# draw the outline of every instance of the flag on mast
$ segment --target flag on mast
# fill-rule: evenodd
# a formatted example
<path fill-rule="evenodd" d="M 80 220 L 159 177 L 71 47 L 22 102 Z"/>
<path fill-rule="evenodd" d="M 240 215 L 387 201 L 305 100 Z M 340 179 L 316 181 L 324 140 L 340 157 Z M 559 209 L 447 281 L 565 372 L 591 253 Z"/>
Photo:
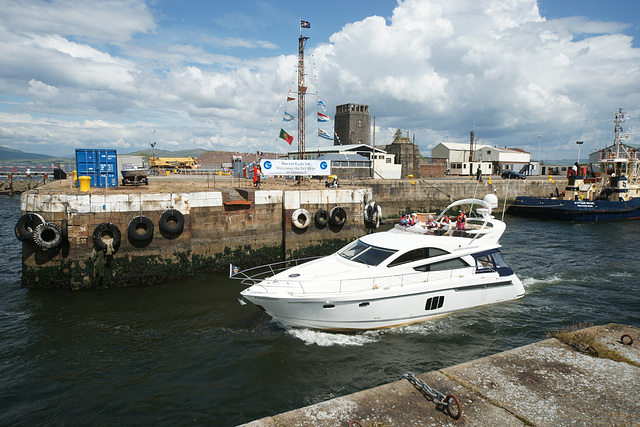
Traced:
<path fill-rule="evenodd" d="M 334 139 L 325 131 L 319 128 L 318 131 L 318 136 L 325 139 L 332 140 Z"/>
<path fill-rule="evenodd" d="M 284 121 L 292 121 L 294 118 L 295 117 L 291 114 L 285 111 L 284 116 Z"/>
<path fill-rule="evenodd" d="M 290 135 L 283 129 L 281 127 L 281 131 L 279 137 L 279 138 L 284 139 L 290 146 L 292 143 L 294 138 Z"/>
<path fill-rule="evenodd" d="M 330 120 L 330 119 L 327 115 L 318 112 L 317 115 L 317 121 L 320 122 L 329 122 Z"/>
<path fill-rule="evenodd" d="M 300 23 L 301 28 L 310 28 L 310 23 L 307 21 L 305 21 L 301 20 Z"/>

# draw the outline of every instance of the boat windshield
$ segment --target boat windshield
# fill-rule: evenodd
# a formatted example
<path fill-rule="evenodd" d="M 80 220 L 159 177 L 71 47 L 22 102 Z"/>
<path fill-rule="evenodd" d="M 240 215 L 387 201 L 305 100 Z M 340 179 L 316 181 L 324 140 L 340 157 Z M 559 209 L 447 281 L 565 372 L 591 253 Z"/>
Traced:
<path fill-rule="evenodd" d="M 338 252 L 338 255 L 349 260 L 363 263 L 369 265 L 376 266 L 396 252 L 396 250 L 379 247 L 367 244 L 358 239 L 346 246 Z"/>

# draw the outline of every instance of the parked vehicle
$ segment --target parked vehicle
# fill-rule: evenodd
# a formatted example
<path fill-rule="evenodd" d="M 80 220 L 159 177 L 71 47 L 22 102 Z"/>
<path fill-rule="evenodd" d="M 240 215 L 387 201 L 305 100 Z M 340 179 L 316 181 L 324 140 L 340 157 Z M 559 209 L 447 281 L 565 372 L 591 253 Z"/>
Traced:
<path fill-rule="evenodd" d="M 502 179 L 526 179 L 526 175 L 513 171 L 506 171 L 501 174 Z"/>

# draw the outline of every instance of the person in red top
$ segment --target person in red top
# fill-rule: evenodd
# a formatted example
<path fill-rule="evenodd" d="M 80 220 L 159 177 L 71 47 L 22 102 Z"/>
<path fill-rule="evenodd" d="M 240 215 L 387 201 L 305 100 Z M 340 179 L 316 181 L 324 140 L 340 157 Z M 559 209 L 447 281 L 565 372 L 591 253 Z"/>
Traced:
<path fill-rule="evenodd" d="M 253 182 L 254 188 L 259 188 L 260 182 L 260 170 L 257 164 L 254 164 L 253 173 Z"/>
<path fill-rule="evenodd" d="M 465 211 L 460 211 L 459 216 L 458 214 L 456 228 L 458 230 L 464 230 L 466 225 L 466 216 L 464 212 Z"/>

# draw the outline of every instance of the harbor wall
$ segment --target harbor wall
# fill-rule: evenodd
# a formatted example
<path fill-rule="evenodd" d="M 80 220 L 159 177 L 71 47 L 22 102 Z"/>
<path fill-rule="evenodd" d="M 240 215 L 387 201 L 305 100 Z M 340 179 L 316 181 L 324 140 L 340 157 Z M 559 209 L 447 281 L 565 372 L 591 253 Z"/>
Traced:
<path fill-rule="evenodd" d="M 490 193 L 496 195 L 499 200 L 499 210 L 513 201 L 518 196 L 548 196 L 552 193 L 564 190 L 567 180 L 546 177 L 530 178 L 523 180 L 504 180 L 493 177 L 484 177 L 482 181 L 477 181 L 474 177 L 470 179 L 461 179 L 381 180 L 370 181 L 367 185 L 372 191 L 374 200 L 383 207 L 383 218 L 398 218 L 402 212 L 432 212 L 441 210 L 453 201 L 468 198 L 481 198 Z"/>
<path fill-rule="evenodd" d="M 149 285 L 205 271 L 227 271 L 229 263 L 248 266 L 311 255 L 320 251 L 327 254 L 366 232 L 362 216 L 365 201 L 371 198 L 371 189 L 339 189 L 334 190 L 285 191 L 279 190 L 241 190 L 244 195 L 234 191 L 223 191 L 143 194 L 104 194 L 24 193 L 21 198 L 21 213 L 36 212 L 43 216 L 46 221 L 66 226 L 68 237 L 57 247 L 45 250 L 30 240 L 23 241 L 23 286 L 37 288 L 66 288 L 75 289 Z M 314 221 L 305 229 L 295 228 L 290 217 L 296 209 L 303 208 L 312 216 L 321 208 L 329 212 L 337 205 L 345 210 L 347 219 L 340 227 L 329 223 L 323 227 Z M 106 222 L 117 226 L 121 235 L 119 242 L 113 241 L 113 250 L 97 250 L 94 240 L 95 229 Z M 148 218 L 155 225 L 151 239 L 141 242 L 131 238 L 127 232 L 129 224 L 141 215 Z M 159 228 L 162 213 L 173 208 L 184 214 L 184 227 L 180 233 L 170 234 Z"/>
<path fill-rule="evenodd" d="M 23 286 L 35 288 L 63 288 L 76 289 L 150 285 L 209 271 L 225 271 L 231 262 L 244 268 L 294 258 L 331 253 L 355 238 L 370 232 L 364 221 L 363 210 L 373 200 L 381 206 L 383 219 L 396 219 L 404 212 L 431 212 L 441 209 L 455 200 L 493 193 L 503 202 L 514 199 L 516 195 L 549 195 L 559 183 L 547 179 L 515 181 L 485 179 L 481 182 L 465 179 L 423 180 L 357 181 L 338 189 L 272 189 L 256 190 L 249 188 L 222 189 L 213 191 L 173 191 L 146 192 L 124 189 L 81 192 L 75 187 L 64 189 L 37 189 L 21 194 L 21 211 L 38 213 L 47 221 L 66 229 L 66 236 L 56 248 L 44 249 L 31 240 L 23 241 Z M 97 249 L 94 239 L 97 227 L 104 223 L 114 224 L 120 232 L 119 242 L 106 250 Z M 348 218 L 343 225 L 320 225 L 312 217 L 322 208 L 329 212 L 336 207 L 343 207 Z M 184 225 L 180 233 L 168 233 L 159 227 L 163 212 L 173 208 L 183 214 Z M 129 224 L 141 216 L 148 218 L 154 228 L 150 239 L 143 241 L 132 239 L 128 232 Z M 292 224 L 292 214 L 299 208 L 305 209 L 313 219 L 309 226 L 301 229 Z M 188 188 L 189 183 L 182 183 L 180 188 Z M 143 188 L 153 191 L 153 186 Z"/>

